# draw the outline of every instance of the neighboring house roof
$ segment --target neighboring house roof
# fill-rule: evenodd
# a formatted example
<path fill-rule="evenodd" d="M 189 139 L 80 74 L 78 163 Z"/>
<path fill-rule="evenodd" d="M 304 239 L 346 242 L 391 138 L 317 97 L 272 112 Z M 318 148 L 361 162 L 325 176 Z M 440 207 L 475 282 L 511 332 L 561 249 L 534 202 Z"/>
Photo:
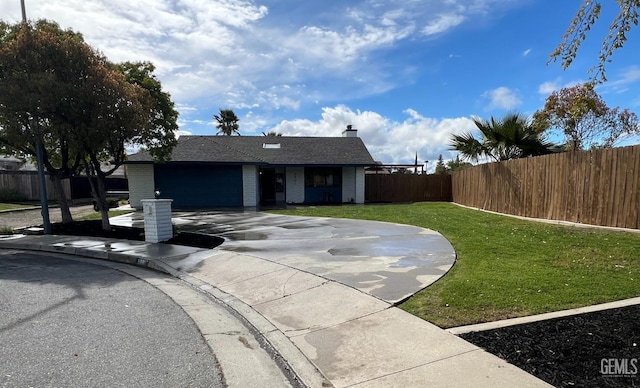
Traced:
<path fill-rule="evenodd" d="M 171 162 L 241 164 L 294 165 L 341 165 L 364 166 L 376 165 L 361 139 L 357 137 L 289 137 L 249 136 L 181 136 L 171 155 Z M 128 163 L 152 163 L 153 159 L 146 150 L 128 157 Z"/>
<path fill-rule="evenodd" d="M 10 155 L 4 155 L 0 157 L 0 170 L 19 171 L 34 171 L 38 168 L 25 159 L 18 158 L 14 156 Z"/>

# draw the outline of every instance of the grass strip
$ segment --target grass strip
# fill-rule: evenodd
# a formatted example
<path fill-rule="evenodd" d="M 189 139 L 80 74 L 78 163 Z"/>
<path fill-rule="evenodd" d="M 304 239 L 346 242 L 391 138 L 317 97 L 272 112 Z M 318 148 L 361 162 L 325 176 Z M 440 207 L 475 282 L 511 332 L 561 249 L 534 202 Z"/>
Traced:
<path fill-rule="evenodd" d="M 283 214 L 347 218 L 391 222 L 418 226 L 438 231 L 450 241 L 457 253 L 457 260 L 450 272 L 433 285 L 419 292 L 400 306 L 404 310 L 442 327 L 451 327 L 555 311 L 640 296 L 640 234 L 636 233 L 557 225 L 523 220 L 460 207 L 449 203 L 424 202 L 411 204 L 306 207 L 276 212 Z"/>
<path fill-rule="evenodd" d="M 92 220 L 100 220 L 101 218 L 101 214 L 100 212 L 97 212 L 78 218 L 77 221 Z M 108 213 L 109 218 L 131 213 L 135 211 L 133 210 L 110 210 Z"/>
<path fill-rule="evenodd" d="M 24 208 L 33 207 L 33 205 L 26 205 L 10 203 L 0 203 L 0 211 L 15 210 L 23 209 Z"/>

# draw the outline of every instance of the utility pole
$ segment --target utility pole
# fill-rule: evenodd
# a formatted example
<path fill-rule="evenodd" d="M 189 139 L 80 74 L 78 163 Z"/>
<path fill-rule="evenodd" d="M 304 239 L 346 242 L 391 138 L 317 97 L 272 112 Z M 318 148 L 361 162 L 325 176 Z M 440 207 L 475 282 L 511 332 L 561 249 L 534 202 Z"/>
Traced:
<path fill-rule="evenodd" d="M 48 205 L 46 181 L 42 159 L 43 159 L 43 147 L 41 135 L 39 131 L 35 131 L 36 143 L 36 154 L 38 174 L 39 178 L 40 190 L 41 213 L 43 220 L 44 234 L 52 234 Z M 22 20 L 26 27 L 27 21 L 25 4 L 25 0 L 21 0 Z M 34 120 L 36 128 L 39 128 L 38 122 Z"/>

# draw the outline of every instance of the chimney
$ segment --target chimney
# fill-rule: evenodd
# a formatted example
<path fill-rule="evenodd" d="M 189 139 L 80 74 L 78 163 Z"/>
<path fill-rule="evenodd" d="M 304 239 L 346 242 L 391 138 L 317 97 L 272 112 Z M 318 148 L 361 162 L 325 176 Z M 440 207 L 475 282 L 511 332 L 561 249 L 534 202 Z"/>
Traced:
<path fill-rule="evenodd" d="M 342 132 L 342 137 L 357 137 L 357 129 L 353 129 L 352 126 L 353 125 L 347 125 L 346 130 Z"/>

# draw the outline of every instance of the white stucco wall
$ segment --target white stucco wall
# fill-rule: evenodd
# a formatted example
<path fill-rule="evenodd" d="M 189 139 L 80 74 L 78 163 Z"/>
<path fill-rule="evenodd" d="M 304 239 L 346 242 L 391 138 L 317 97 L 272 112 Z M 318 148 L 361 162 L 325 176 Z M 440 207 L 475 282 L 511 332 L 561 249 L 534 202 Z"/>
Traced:
<path fill-rule="evenodd" d="M 352 198 L 355 203 L 356 197 L 356 167 L 343 167 L 342 172 L 342 202 L 347 203 L 352 202 Z"/>
<path fill-rule="evenodd" d="M 356 183 L 355 185 L 356 189 L 355 202 L 358 204 L 365 204 L 365 171 L 364 167 L 356 167 L 355 172 Z"/>
<path fill-rule="evenodd" d="M 343 167 L 342 176 L 342 201 L 345 203 L 349 203 L 353 199 L 354 203 L 361 204 L 365 204 L 365 173 L 363 167 Z"/>
<path fill-rule="evenodd" d="M 287 203 L 300 203 L 304 202 L 304 195 L 305 191 L 304 182 L 304 167 L 286 167 L 286 176 L 285 181 L 286 189 L 286 199 Z"/>
<path fill-rule="evenodd" d="M 253 165 L 243 165 L 242 168 L 243 192 L 243 207 L 256 207 L 259 201 L 258 194 L 258 167 Z"/>
<path fill-rule="evenodd" d="M 141 199 L 155 199 L 155 189 L 153 165 L 149 164 L 136 164 L 134 165 L 127 165 L 127 172 L 129 191 L 129 200 L 132 207 L 136 209 L 142 209 Z"/>

